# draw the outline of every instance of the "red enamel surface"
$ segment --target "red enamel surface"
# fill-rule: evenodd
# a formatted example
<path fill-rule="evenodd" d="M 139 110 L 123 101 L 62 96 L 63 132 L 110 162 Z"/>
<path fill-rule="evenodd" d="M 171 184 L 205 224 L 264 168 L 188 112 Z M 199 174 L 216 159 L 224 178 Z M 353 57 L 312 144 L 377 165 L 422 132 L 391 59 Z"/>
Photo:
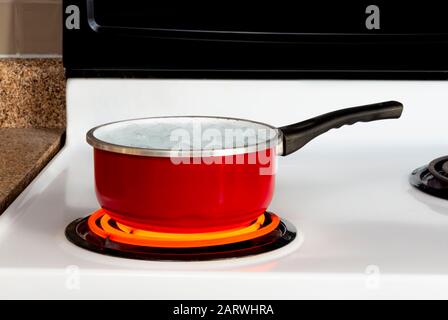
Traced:
<path fill-rule="evenodd" d="M 270 149 L 254 154 L 248 154 L 237 156 L 206 158 L 199 163 L 181 164 L 174 164 L 171 158 L 135 156 L 110 152 L 94 149 L 96 193 L 100 204 L 112 218 L 126 225 L 141 229 L 163 232 L 185 233 L 198 232 L 209 232 L 246 226 L 255 220 L 266 210 L 272 199 L 276 177 L 267 167 L 275 168 L 275 149 Z"/>

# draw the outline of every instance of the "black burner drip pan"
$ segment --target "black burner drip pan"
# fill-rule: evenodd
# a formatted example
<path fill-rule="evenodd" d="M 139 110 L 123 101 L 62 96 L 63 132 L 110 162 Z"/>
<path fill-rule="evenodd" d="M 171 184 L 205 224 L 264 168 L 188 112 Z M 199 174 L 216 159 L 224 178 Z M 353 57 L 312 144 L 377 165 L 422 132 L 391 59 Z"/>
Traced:
<path fill-rule="evenodd" d="M 252 256 L 273 251 L 283 247 L 290 243 L 296 238 L 297 232 L 293 225 L 286 221 L 282 220 L 276 229 L 266 235 L 246 241 L 224 245 L 195 248 L 164 248 L 140 246 L 126 244 L 115 242 L 107 238 L 102 238 L 90 230 L 88 224 L 88 218 L 83 218 L 74 221 L 67 227 L 65 232 L 67 239 L 76 245 L 87 250 L 106 255 L 130 259 L 160 261 L 207 261 Z M 266 213 L 266 217 L 269 218 L 270 213 Z"/>
<path fill-rule="evenodd" d="M 411 184 L 420 190 L 431 195 L 444 199 L 448 199 L 448 156 L 437 159 L 433 161 L 428 165 L 417 169 L 413 171 L 410 180 Z"/>

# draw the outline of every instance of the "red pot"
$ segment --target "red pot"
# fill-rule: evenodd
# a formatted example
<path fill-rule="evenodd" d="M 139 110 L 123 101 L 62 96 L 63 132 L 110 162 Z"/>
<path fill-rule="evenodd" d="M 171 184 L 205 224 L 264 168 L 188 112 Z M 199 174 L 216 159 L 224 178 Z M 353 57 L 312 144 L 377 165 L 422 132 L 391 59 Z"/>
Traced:
<path fill-rule="evenodd" d="M 96 193 L 100 204 L 115 220 L 126 225 L 141 229 L 163 232 L 182 233 L 192 233 L 225 230 L 246 226 L 266 211 L 272 199 L 275 183 L 276 155 L 284 156 L 296 151 L 317 136 L 331 129 L 361 121 L 371 121 L 383 119 L 400 118 L 403 106 L 397 101 L 341 110 L 289 126 L 278 128 L 247 120 L 205 117 L 172 117 L 131 120 L 108 124 L 89 130 L 86 140 L 95 148 L 94 155 Z M 190 143 L 185 142 L 189 137 Z M 174 136 L 177 140 L 171 141 Z"/>

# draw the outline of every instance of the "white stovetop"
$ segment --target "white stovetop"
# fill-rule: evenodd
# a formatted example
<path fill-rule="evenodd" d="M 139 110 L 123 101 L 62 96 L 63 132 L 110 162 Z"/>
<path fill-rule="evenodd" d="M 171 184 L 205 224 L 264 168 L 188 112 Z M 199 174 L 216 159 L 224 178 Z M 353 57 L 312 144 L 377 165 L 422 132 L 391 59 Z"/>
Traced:
<path fill-rule="evenodd" d="M 421 193 L 408 185 L 408 175 L 415 168 L 448 153 L 446 118 L 448 114 L 448 82 L 276 81 L 242 81 L 70 80 L 68 86 L 68 137 L 66 146 L 0 218 L 0 298 L 139 298 L 192 299 L 249 298 L 448 298 L 448 202 Z M 275 198 L 270 209 L 295 224 L 305 237 L 303 244 L 298 243 L 283 252 L 286 256 L 267 255 L 259 259 L 247 259 L 208 263 L 162 262 L 135 261 L 103 256 L 80 249 L 67 241 L 64 236 L 64 229 L 72 220 L 89 214 L 98 207 L 93 190 L 92 151 L 84 141 L 85 131 L 95 125 L 115 120 L 146 116 L 184 114 L 223 115 L 253 119 L 277 125 L 283 125 L 335 109 L 391 99 L 401 100 L 406 107 L 403 119 L 347 127 L 321 137 L 294 155 L 280 159 Z"/>

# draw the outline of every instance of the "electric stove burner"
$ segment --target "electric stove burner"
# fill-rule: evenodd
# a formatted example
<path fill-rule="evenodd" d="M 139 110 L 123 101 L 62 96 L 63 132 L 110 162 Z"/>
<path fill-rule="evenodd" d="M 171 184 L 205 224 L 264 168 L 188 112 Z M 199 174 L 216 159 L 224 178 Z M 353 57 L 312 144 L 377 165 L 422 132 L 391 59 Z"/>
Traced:
<path fill-rule="evenodd" d="M 171 261 L 203 261 L 251 256 L 269 252 L 285 246 L 296 238 L 296 230 L 291 224 L 283 220 L 273 213 L 267 212 L 262 215 L 255 221 L 247 227 L 217 232 L 189 234 L 177 234 L 153 232 L 131 228 L 119 223 L 108 216 L 104 210 L 99 210 L 89 217 L 76 220 L 69 225 L 66 230 L 66 237 L 74 244 L 85 249 L 102 254 L 125 258 L 144 260 Z"/>
<path fill-rule="evenodd" d="M 412 174 L 410 180 L 412 185 L 423 191 L 427 193 L 444 199 L 448 199 L 448 156 L 437 159 L 433 161 L 428 165 L 415 170 Z"/>

